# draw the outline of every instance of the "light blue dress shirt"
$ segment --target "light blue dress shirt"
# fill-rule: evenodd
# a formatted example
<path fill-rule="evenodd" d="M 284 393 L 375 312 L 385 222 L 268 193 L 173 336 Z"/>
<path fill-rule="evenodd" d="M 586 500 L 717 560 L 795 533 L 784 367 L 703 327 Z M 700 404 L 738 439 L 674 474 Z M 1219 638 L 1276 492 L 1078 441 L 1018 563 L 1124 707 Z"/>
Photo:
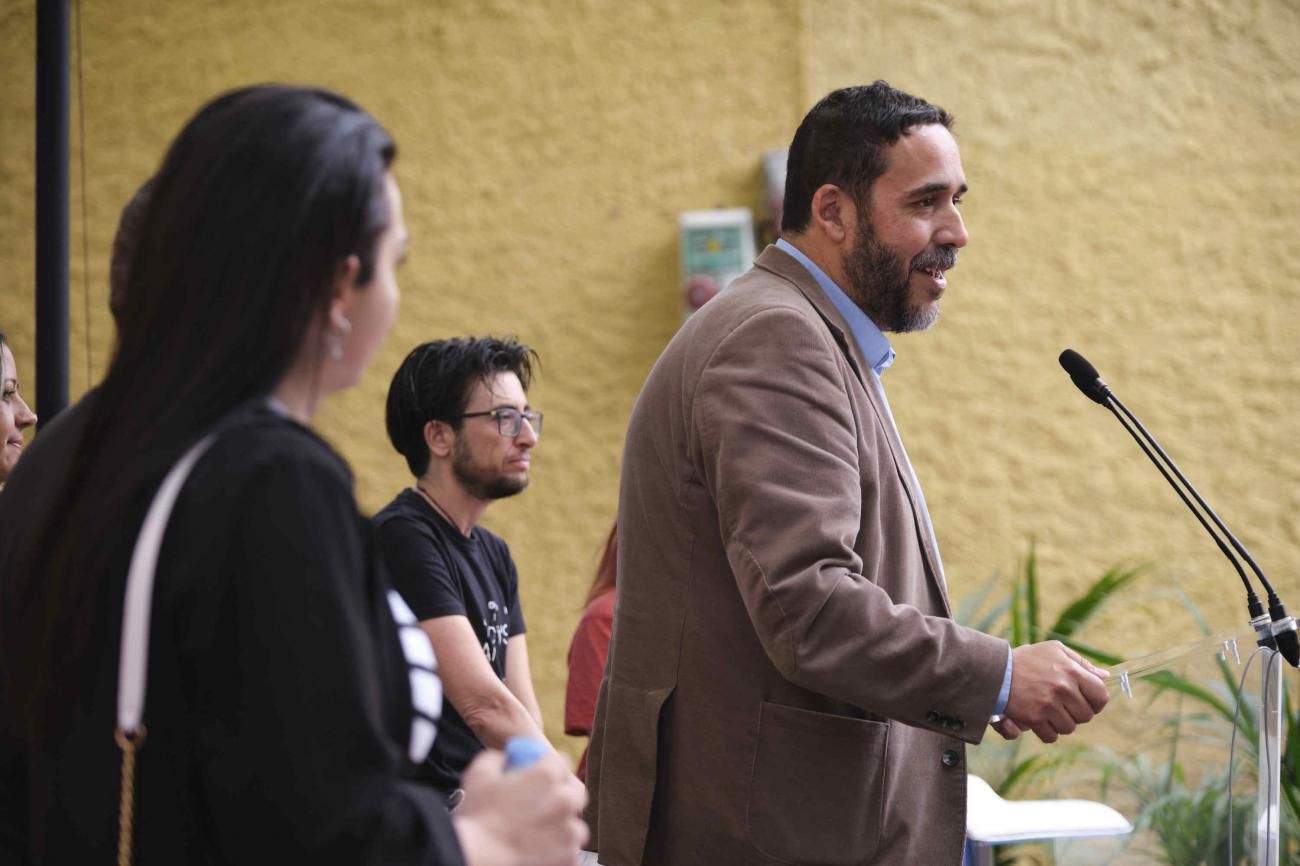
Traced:
<path fill-rule="evenodd" d="M 810 274 L 824 293 L 844 318 L 854 339 L 871 368 L 871 373 L 879 385 L 881 373 L 895 361 L 896 354 L 885 335 L 863 310 L 816 264 L 801 251 L 783 238 L 777 240 L 775 246 L 797 260 Z M 1009 651 L 1004 678 L 993 714 L 998 717 L 1005 712 L 1012 680 L 1012 656 Z M 930 524 L 928 511 L 918 485 L 918 493 L 921 498 L 921 510 L 926 523 Z M 886 397 L 886 410 L 891 412 Z M 881 393 L 885 393 L 882 384 Z"/>

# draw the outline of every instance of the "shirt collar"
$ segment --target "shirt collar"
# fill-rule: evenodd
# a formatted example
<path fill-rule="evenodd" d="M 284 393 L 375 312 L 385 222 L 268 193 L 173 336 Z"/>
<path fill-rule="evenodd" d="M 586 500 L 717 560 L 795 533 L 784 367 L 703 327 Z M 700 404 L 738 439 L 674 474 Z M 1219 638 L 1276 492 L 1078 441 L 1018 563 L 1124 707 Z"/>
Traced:
<path fill-rule="evenodd" d="M 801 251 L 782 238 L 777 240 L 776 246 L 797 260 L 811 275 L 827 297 L 843 316 L 855 341 L 878 377 L 893 363 L 896 354 L 886 336 L 867 315 L 824 271 Z"/>

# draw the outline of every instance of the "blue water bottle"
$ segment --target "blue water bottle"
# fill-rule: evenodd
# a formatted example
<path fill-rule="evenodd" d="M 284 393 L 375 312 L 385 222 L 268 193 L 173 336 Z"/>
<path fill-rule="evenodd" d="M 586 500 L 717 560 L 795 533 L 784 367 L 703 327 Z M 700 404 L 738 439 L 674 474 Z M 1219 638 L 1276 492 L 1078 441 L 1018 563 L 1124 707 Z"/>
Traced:
<path fill-rule="evenodd" d="M 505 767 L 506 771 L 524 769 L 533 764 L 545 754 L 548 748 L 546 743 L 536 738 L 517 736 L 509 738 L 505 746 L 506 763 Z"/>

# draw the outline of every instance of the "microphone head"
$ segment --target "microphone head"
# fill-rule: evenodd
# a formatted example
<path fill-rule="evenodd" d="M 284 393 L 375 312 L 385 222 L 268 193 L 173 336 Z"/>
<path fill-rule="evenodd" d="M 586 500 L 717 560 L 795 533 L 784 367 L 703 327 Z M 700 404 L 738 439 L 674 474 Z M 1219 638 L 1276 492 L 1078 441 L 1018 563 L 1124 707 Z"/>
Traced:
<path fill-rule="evenodd" d="M 1278 651 L 1293 668 L 1300 667 L 1300 640 L 1294 627 L 1292 629 L 1281 632 L 1275 636 Z"/>
<path fill-rule="evenodd" d="M 1274 592 L 1269 597 L 1269 615 L 1271 619 L 1270 629 L 1275 640 L 1275 649 L 1294 667 L 1300 667 L 1300 637 L 1297 633 L 1297 624 L 1295 619 L 1287 614 L 1285 606 Z"/>
<path fill-rule="evenodd" d="M 1084 395 L 1098 404 L 1106 405 L 1109 394 L 1109 388 L 1101 380 L 1096 368 L 1081 355 L 1072 349 L 1067 348 L 1059 355 L 1059 362 L 1074 383 Z"/>

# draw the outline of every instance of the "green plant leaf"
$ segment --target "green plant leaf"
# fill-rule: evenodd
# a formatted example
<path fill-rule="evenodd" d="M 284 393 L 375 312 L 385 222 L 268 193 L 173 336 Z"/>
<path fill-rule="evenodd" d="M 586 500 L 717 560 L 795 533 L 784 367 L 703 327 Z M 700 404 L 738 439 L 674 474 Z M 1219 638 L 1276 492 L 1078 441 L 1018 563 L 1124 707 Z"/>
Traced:
<path fill-rule="evenodd" d="M 1003 599 L 986 613 L 984 617 L 971 625 L 975 628 L 985 633 L 997 636 L 1004 636 L 1005 629 L 1000 630 L 996 628 L 999 621 L 1005 616 L 1011 605 L 1010 599 Z"/>
<path fill-rule="evenodd" d="M 1079 597 L 1064 610 L 1050 630 L 1057 636 L 1072 636 L 1096 614 L 1110 597 L 1132 583 L 1135 579 L 1148 570 L 1148 566 L 1140 565 L 1129 567 L 1113 567 L 1096 580 L 1083 595 Z"/>
<path fill-rule="evenodd" d="M 1229 790 L 1253 785 L 1257 760 L 1258 690 L 1244 689 L 1238 702 L 1237 689 L 1242 675 L 1258 672 L 1259 658 L 1249 670 L 1220 658 L 1217 673 L 1201 660 L 1185 673 L 1163 669 L 1141 677 L 1144 695 L 1151 703 L 1140 753 L 1058 744 L 1045 752 L 1019 749 L 1023 741 L 981 746 L 980 756 L 1000 756 L 981 772 L 1003 797 L 1048 795 L 1073 783 L 1056 775 L 1074 763 L 1100 783 L 1103 799 L 1136 797 L 1139 813 L 1130 818 L 1144 830 L 1133 842 L 1156 862 L 1175 864 L 1217 864 L 1226 862 L 1230 838 L 1236 863 L 1247 862 L 1254 844 L 1254 797 L 1244 795 L 1235 803 L 1230 828 L 1227 809 Z M 970 622 L 976 619 L 987 633 L 1001 627 L 1014 646 L 1054 638 L 1102 666 L 1118 665 L 1122 659 L 1081 639 L 1083 630 L 1113 596 L 1128 589 L 1150 566 L 1118 565 L 1106 571 L 1083 594 L 1069 602 L 1050 629 L 1042 629 L 1038 561 L 1033 541 L 1015 579 L 999 598 L 997 574 L 984 584 L 975 603 L 959 607 Z M 1281 813 L 1283 861 L 1300 864 L 1300 711 L 1284 679 L 1283 702 L 1285 737 L 1282 744 Z M 1235 718 L 1237 723 L 1235 785 L 1230 787 L 1226 765 L 1205 765 L 1205 754 L 1225 754 Z M 1036 848 L 1019 846 L 997 849 L 998 862 L 1023 864 L 1037 856 Z M 1185 592 L 1164 593 L 1179 599 L 1202 634 L 1212 633 L 1208 623 Z M 1185 769 L 1187 755 L 1196 756 L 1196 762 Z M 1155 703 L 1163 694 L 1174 701 Z"/>
<path fill-rule="evenodd" d="M 1146 682 L 1154 686 L 1158 694 L 1168 690 L 1184 695 L 1200 702 L 1231 723 L 1234 713 L 1224 700 L 1205 687 L 1199 685 L 1184 677 L 1169 671 L 1160 671 L 1143 678 Z"/>
<path fill-rule="evenodd" d="M 995 571 L 973 592 L 963 597 L 954 609 L 953 618 L 957 622 L 988 634 L 1005 637 L 1005 628 L 1000 628 L 999 623 L 1006 614 L 1011 604 L 1010 596 L 1001 598 L 989 610 L 983 611 L 985 606 L 1001 582 L 1001 574 Z"/>

